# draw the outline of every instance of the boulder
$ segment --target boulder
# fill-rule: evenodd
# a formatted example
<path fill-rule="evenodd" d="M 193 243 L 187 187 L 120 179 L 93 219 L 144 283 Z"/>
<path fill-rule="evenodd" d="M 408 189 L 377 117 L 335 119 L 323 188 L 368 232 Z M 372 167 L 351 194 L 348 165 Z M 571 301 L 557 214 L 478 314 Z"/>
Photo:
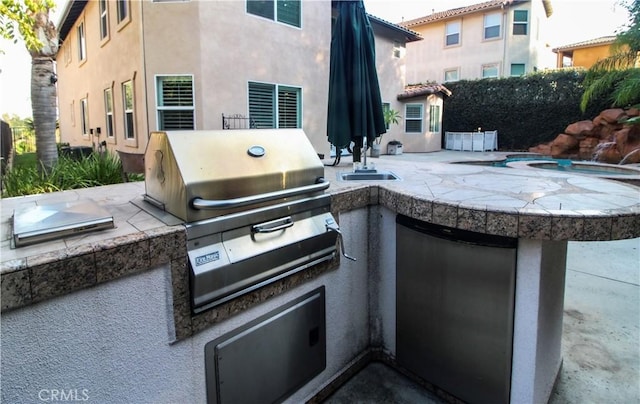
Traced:
<path fill-rule="evenodd" d="M 550 144 L 540 144 L 540 145 L 533 147 L 529 148 L 529 152 L 534 153 L 550 156 L 551 154 L 551 148 Z"/>
<path fill-rule="evenodd" d="M 631 107 L 625 111 L 627 116 L 631 118 L 632 117 L 639 116 L 640 114 L 640 109 L 633 107 Z"/>
<path fill-rule="evenodd" d="M 616 142 L 608 142 L 604 143 L 600 143 L 596 148 L 593 157 L 593 161 L 611 164 L 618 164 L 622 160 L 622 156 L 617 147 Z"/>
<path fill-rule="evenodd" d="M 582 136 L 589 134 L 594 128 L 594 123 L 590 120 L 584 120 L 577 122 L 573 123 L 566 127 L 564 133 L 570 135 L 577 135 L 575 136 L 584 135 Z"/>
<path fill-rule="evenodd" d="M 579 158 L 583 160 L 591 160 L 594 154 L 595 148 L 599 143 L 598 138 L 588 137 L 580 141 L 579 146 Z"/>
<path fill-rule="evenodd" d="M 609 123 L 613 124 L 618 122 L 620 118 L 624 117 L 626 115 L 624 110 L 620 108 L 611 108 L 613 109 L 608 109 L 601 112 L 599 116 L 605 121 Z"/>
<path fill-rule="evenodd" d="M 640 164 L 640 146 L 629 153 L 625 155 L 623 159 L 620 162 L 620 164 Z"/>
<path fill-rule="evenodd" d="M 562 157 L 567 155 L 571 153 L 576 146 L 580 143 L 576 137 L 566 134 L 560 134 L 555 138 L 551 144 L 551 156 L 556 157 Z"/>

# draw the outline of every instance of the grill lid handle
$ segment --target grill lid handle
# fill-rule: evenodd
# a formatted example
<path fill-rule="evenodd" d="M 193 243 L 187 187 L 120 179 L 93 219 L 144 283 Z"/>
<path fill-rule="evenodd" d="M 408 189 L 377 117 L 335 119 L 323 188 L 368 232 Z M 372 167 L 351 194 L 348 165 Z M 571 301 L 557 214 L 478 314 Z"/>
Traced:
<path fill-rule="evenodd" d="M 330 182 L 326 181 L 324 177 L 319 177 L 315 184 L 284 190 L 254 195 L 245 197 L 222 200 L 208 200 L 198 197 L 194 197 L 191 201 L 191 208 L 198 210 L 208 210 L 225 209 L 245 206 L 274 200 L 309 193 L 325 190 L 330 186 Z"/>

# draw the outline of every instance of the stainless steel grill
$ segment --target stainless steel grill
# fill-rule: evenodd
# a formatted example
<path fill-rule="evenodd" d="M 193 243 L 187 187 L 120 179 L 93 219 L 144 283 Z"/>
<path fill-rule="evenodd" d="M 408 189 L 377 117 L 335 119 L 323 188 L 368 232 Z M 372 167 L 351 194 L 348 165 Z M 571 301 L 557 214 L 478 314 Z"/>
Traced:
<path fill-rule="evenodd" d="M 238 130 L 234 131 L 191 131 L 155 132 L 151 134 L 145 156 L 145 173 L 146 201 L 180 219 L 186 226 L 193 312 L 198 313 L 228 301 L 248 292 L 334 257 L 340 231 L 330 211 L 331 197 L 323 192 L 330 186 L 324 178 L 324 167 L 302 130 Z"/>

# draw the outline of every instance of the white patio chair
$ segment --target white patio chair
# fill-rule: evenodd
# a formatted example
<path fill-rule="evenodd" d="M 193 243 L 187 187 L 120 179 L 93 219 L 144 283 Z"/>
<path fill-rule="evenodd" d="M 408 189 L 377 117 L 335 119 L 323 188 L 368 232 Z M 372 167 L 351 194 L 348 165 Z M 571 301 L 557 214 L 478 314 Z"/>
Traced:
<path fill-rule="evenodd" d="M 483 151 L 484 147 L 485 136 L 484 132 L 473 132 L 472 135 L 472 151 Z"/>
<path fill-rule="evenodd" d="M 453 134 L 454 133 L 446 131 L 448 132 L 445 132 L 445 149 L 448 150 L 452 150 L 453 148 Z"/>
<path fill-rule="evenodd" d="M 462 151 L 472 151 L 472 133 L 470 132 L 463 132 L 462 135 Z"/>
<path fill-rule="evenodd" d="M 485 131 L 484 141 L 484 145 L 483 147 L 484 151 L 491 151 L 496 150 L 498 149 L 497 144 L 497 131 Z"/>
<path fill-rule="evenodd" d="M 453 135 L 453 150 L 461 151 L 462 149 L 462 133 L 454 132 Z"/>

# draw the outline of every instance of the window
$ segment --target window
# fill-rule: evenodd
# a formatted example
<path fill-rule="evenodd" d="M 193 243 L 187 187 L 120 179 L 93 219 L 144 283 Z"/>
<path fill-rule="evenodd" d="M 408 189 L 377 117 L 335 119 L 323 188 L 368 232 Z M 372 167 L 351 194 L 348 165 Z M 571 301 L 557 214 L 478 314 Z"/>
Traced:
<path fill-rule="evenodd" d="M 393 46 L 393 57 L 396 58 L 401 58 L 404 56 L 405 52 L 405 46 L 399 42 L 398 41 L 394 41 Z"/>
<path fill-rule="evenodd" d="M 484 17 L 484 39 L 500 38 L 501 32 L 501 13 L 494 13 L 492 14 L 486 14 Z"/>
<path fill-rule="evenodd" d="M 458 81 L 459 79 L 459 73 L 458 69 L 449 69 L 444 71 L 444 80 L 445 82 Z"/>
<path fill-rule="evenodd" d="M 451 46 L 460 44 L 460 21 L 453 21 L 455 22 L 450 22 L 446 24 L 445 31 L 445 46 Z"/>
<path fill-rule="evenodd" d="M 134 110 L 133 88 L 132 81 L 127 81 L 122 84 L 123 107 L 124 113 L 125 135 L 125 139 L 135 139 Z"/>
<path fill-rule="evenodd" d="M 301 88 L 263 83 L 249 82 L 249 116 L 255 123 L 257 128 L 301 128 L 301 101 L 302 95 Z"/>
<path fill-rule="evenodd" d="M 77 29 L 78 45 L 78 51 L 79 61 L 84 61 L 86 58 L 86 43 L 84 27 L 84 23 L 82 22 L 78 25 Z"/>
<path fill-rule="evenodd" d="M 513 76 L 523 76 L 525 73 L 525 64 L 511 64 L 511 70 L 510 75 Z"/>
<path fill-rule="evenodd" d="M 156 84 L 158 123 L 159 130 L 191 129 L 195 129 L 194 110 L 194 100 L 193 77 L 190 75 L 183 75 L 179 76 L 157 76 L 156 80 Z"/>
<path fill-rule="evenodd" d="M 498 65 L 496 64 L 491 64 L 489 65 L 483 65 L 482 68 L 482 77 L 485 78 L 493 78 L 498 77 L 499 70 L 498 69 Z"/>
<path fill-rule="evenodd" d="M 432 132 L 440 132 L 440 105 L 432 105 L 430 106 L 429 119 L 429 131 Z"/>
<path fill-rule="evenodd" d="M 107 0 L 99 0 L 100 24 L 100 36 L 101 40 L 105 39 L 109 36 L 108 15 L 108 7 Z"/>
<path fill-rule="evenodd" d="M 113 101 L 113 93 L 111 87 L 104 90 L 105 117 L 106 129 L 106 136 L 109 138 L 113 138 L 114 136 Z"/>
<path fill-rule="evenodd" d="M 406 104 L 405 109 L 405 132 L 410 133 L 422 133 L 423 109 L 423 104 Z"/>
<path fill-rule="evenodd" d="M 528 10 L 514 10 L 513 21 L 513 35 L 527 35 L 528 31 Z"/>
<path fill-rule="evenodd" d="M 297 27 L 301 27 L 301 4 L 300 0 L 247 0 L 246 7 L 247 13 L 256 15 L 290 25 Z"/>
<path fill-rule="evenodd" d="M 81 130 L 83 135 L 86 136 L 89 134 L 88 108 L 88 98 L 84 98 L 80 100 L 81 116 Z"/>
<path fill-rule="evenodd" d="M 117 20 L 118 24 L 128 19 L 129 15 L 129 1 L 127 0 L 117 0 Z"/>
<path fill-rule="evenodd" d="M 390 103 L 382 103 L 383 114 L 386 118 L 387 113 L 391 110 Z M 385 118 L 385 129 L 389 130 L 390 126 L 390 122 L 388 122 Z"/>

